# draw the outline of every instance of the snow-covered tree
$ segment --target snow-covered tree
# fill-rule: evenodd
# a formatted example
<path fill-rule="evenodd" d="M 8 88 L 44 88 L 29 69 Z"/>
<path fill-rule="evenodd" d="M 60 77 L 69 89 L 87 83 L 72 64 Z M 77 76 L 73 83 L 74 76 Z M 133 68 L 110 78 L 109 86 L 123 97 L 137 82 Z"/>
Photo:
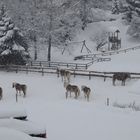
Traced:
<path fill-rule="evenodd" d="M 102 26 L 100 26 L 97 24 L 96 26 L 100 28 L 96 29 L 96 30 L 92 35 L 90 38 L 92 42 L 93 41 L 96 45 L 96 49 L 97 51 L 101 49 L 101 50 L 106 47 L 105 45 L 107 44 L 108 38 L 108 30 L 106 29 Z"/>
<path fill-rule="evenodd" d="M 119 0 L 113 0 L 112 10 L 112 14 L 119 14 L 120 12 L 120 5 Z"/>
<path fill-rule="evenodd" d="M 135 38 L 140 38 L 140 17 L 134 17 L 132 22 L 130 26 L 127 31 L 127 33 L 131 36 Z"/>
<path fill-rule="evenodd" d="M 24 64 L 26 63 L 26 59 L 29 58 L 28 50 L 28 46 L 26 41 L 23 35 L 20 31 L 15 25 L 12 21 L 11 18 L 9 18 L 6 12 L 6 9 L 4 5 L 3 4 L 0 10 L 0 64 Z"/>
<path fill-rule="evenodd" d="M 129 28 L 128 29 L 127 33 L 131 36 L 136 38 L 140 38 L 140 0 L 126 0 L 126 1 L 129 5 L 130 10 L 132 11 L 132 16 L 131 14 L 132 18 L 131 23 Z"/>
<path fill-rule="evenodd" d="M 140 15 L 140 0 L 126 0 L 126 1 L 129 5 L 129 6 L 133 12 L 134 10 L 135 12 L 139 17 Z"/>

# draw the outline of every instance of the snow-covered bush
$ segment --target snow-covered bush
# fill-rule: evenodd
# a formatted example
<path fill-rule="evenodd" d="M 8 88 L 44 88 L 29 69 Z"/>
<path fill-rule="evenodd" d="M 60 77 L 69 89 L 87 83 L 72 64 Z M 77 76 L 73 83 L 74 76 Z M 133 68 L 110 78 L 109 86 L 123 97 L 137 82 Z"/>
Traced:
<path fill-rule="evenodd" d="M 138 104 L 137 106 L 134 100 L 132 103 L 127 104 L 123 104 L 115 102 L 113 105 L 115 107 L 122 108 L 123 109 L 127 109 L 127 108 L 131 109 L 135 111 L 140 111 L 140 106 Z"/>

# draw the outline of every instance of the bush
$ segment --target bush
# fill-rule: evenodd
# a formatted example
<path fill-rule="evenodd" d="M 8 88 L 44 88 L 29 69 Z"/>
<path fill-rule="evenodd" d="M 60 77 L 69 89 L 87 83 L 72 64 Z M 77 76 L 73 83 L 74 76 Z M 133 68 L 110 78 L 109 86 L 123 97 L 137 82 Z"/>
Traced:
<path fill-rule="evenodd" d="M 124 109 L 128 108 L 133 110 L 136 111 L 140 111 L 140 106 L 138 104 L 137 106 L 134 100 L 132 103 L 128 104 L 120 104 L 116 102 L 112 105 L 115 107 L 116 107 Z"/>
<path fill-rule="evenodd" d="M 0 64 L 3 65 L 13 64 L 16 65 L 25 65 L 27 60 L 29 57 L 28 55 L 24 56 L 23 55 L 22 53 L 18 52 L 13 52 L 15 53 L 10 53 L 6 55 L 1 55 L 0 58 Z"/>

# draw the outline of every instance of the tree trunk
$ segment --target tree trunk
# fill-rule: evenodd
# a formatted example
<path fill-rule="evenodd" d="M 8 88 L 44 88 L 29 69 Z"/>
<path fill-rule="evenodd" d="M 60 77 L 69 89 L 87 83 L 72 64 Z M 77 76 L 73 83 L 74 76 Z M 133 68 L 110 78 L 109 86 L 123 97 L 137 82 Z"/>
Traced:
<path fill-rule="evenodd" d="M 51 54 L 52 40 L 52 34 L 51 36 L 52 32 L 52 28 L 53 24 L 52 26 L 53 20 L 53 7 L 52 0 L 50 0 L 51 7 L 50 8 L 50 16 L 49 14 L 50 18 L 49 27 L 49 32 L 48 45 L 48 61 L 51 61 Z"/>
<path fill-rule="evenodd" d="M 35 44 L 37 44 L 35 40 L 34 45 L 34 50 L 35 48 L 34 56 L 34 60 L 37 60 L 37 45 Z"/>
<path fill-rule="evenodd" d="M 52 37 L 50 33 L 48 43 L 48 61 L 51 61 L 51 49 Z"/>

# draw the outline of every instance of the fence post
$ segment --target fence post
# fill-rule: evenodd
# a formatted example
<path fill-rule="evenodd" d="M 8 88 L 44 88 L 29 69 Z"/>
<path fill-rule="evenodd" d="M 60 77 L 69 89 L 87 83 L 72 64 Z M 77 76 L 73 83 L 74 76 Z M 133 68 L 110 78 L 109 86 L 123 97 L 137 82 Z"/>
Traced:
<path fill-rule="evenodd" d="M 86 63 L 86 65 L 86 70 L 88 67 Z"/>
<path fill-rule="evenodd" d="M 16 72 L 17 74 L 18 72 L 18 67 L 17 65 Z"/>
<path fill-rule="evenodd" d="M 109 106 L 109 98 L 107 98 L 107 106 Z"/>
<path fill-rule="evenodd" d="M 42 76 L 44 76 L 44 69 L 42 64 L 41 68 L 42 66 Z"/>
<path fill-rule="evenodd" d="M 26 64 L 26 74 L 28 74 L 28 64 Z"/>
<path fill-rule="evenodd" d="M 75 70 L 74 71 L 74 79 L 76 77 Z"/>
<path fill-rule="evenodd" d="M 76 65 L 76 70 L 77 68 L 77 63 Z"/>
<path fill-rule="evenodd" d="M 50 61 L 48 61 L 49 66 L 50 68 Z"/>
<path fill-rule="evenodd" d="M 106 74 L 104 72 L 104 83 L 106 80 L 106 75 L 105 77 Z"/>
<path fill-rule="evenodd" d="M 89 72 L 89 80 L 91 80 L 91 72 Z"/>
<path fill-rule="evenodd" d="M 59 69 L 56 70 L 57 77 L 59 77 Z"/>

